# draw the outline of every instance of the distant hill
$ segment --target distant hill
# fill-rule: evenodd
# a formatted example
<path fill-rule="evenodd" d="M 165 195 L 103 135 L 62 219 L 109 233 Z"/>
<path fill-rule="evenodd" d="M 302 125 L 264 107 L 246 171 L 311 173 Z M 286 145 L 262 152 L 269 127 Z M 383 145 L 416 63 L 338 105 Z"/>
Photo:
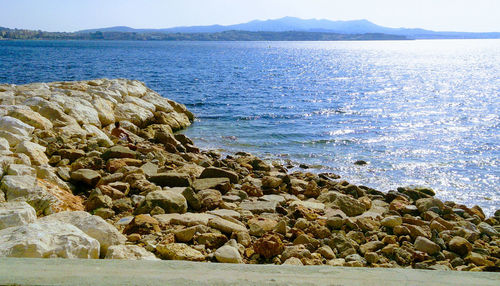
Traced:
<path fill-rule="evenodd" d="M 346 34 L 362 34 L 371 33 L 397 35 L 415 39 L 440 39 L 483 38 L 500 38 L 500 32 L 484 33 L 456 32 L 439 32 L 421 29 L 395 28 L 390 28 L 377 25 L 367 20 L 336 21 L 312 19 L 303 19 L 292 17 L 285 17 L 279 19 L 260 21 L 262 20 L 256 20 L 246 23 L 224 26 L 220 25 L 200 26 L 177 27 L 161 29 L 136 29 L 123 26 L 94 29 L 78 31 L 77 33 L 106 32 L 124 32 L 147 33 L 218 33 L 228 31 L 272 32 L 286 32 L 290 31 L 331 33 Z"/>
<path fill-rule="evenodd" d="M 407 40 L 404 36 L 382 34 L 378 33 L 350 34 L 345 34 L 326 32 L 284 31 L 285 32 L 228 31 L 209 33 L 175 33 L 153 32 L 127 32 L 128 29 L 121 29 L 121 31 L 108 30 L 91 32 L 66 33 L 2 28 L 0 26 L 0 40 L 70 40 L 125 40 L 148 41 L 345 41 L 368 40 Z"/>

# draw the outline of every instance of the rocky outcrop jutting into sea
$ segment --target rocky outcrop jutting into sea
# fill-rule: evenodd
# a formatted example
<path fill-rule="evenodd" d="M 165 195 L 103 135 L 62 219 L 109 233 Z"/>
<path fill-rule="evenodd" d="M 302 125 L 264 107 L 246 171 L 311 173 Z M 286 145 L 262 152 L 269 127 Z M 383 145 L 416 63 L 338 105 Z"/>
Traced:
<path fill-rule="evenodd" d="M 388 267 L 409 267 L 425 269 L 495 271 L 500 267 L 500 211 L 488 219 L 479 206 L 469 207 L 437 199 L 433 190 L 427 188 L 405 187 L 385 193 L 367 187 L 353 185 L 329 173 L 288 172 L 285 167 L 277 163 L 270 164 L 248 153 L 240 152 L 224 158 L 215 151 L 200 151 L 188 137 L 174 132 L 191 125 L 194 116 L 183 105 L 164 98 L 138 81 L 97 79 L 89 81 L 42 83 L 23 85 L 0 85 L 0 257 L 43 257 L 213 261 L 228 263 L 268 263 L 279 264 Z"/>

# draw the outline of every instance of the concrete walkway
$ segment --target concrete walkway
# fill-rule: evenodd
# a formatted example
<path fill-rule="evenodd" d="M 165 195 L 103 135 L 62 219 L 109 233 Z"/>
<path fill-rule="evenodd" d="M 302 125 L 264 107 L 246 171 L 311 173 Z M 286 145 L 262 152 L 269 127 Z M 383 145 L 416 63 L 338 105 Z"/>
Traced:
<path fill-rule="evenodd" d="M 330 285 L 334 286 L 347 285 L 382 285 L 386 286 L 427 285 L 500 285 L 500 273 L 480 273 L 449 271 L 434 271 L 399 269 L 352 268 L 321 266 L 302 266 L 242 265 L 211 263 L 196 263 L 177 261 L 146 261 L 100 260 L 40 259 L 0 258 L 0 285 L 153 285 Z"/>

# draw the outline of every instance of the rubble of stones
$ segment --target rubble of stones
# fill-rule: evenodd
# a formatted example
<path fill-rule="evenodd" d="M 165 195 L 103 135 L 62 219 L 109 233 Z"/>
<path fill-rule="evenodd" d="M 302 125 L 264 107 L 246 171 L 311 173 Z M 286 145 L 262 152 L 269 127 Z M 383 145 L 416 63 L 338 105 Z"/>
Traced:
<path fill-rule="evenodd" d="M 194 116 L 182 105 L 162 97 L 139 81 L 98 79 L 84 82 L 62 82 L 21 85 L 0 85 L 0 256 L 172 260 L 262 264 L 319 265 L 366 267 L 402 267 L 424 269 L 472 271 L 497 271 L 500 265 L 499 230 L 500 210 L 488 219 L 479 206 L 470 207 L 437 199 L 433 190 L 427 188 L 405 187 L 386 193 L 340 180 L 336 175 L 305 172 L 288 173 L 285 167 L 277 163 L 270 164 L 250 154 L 242 152 L 224 158 L 215 151 L 200 151 L 188 137 L 174 133 L 191 124 Z M 111 136 L 110 132 L 117 120 L 129 133 L 134 146 Z"/>

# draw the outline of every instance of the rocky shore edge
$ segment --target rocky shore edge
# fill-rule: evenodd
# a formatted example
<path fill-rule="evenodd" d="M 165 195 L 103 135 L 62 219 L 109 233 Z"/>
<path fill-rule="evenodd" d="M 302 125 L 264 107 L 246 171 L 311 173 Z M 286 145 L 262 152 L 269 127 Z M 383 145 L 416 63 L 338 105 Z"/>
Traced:
<path fill-rule="evenodd" d="M 353 185 L 330 173 L 290 172 L 276 161 L 270 164 L 244 151 L 223 158 L 217 151 L 200 151 L 188 137 L 174 132 L 189 126 L 195 117 L 185 106 L 163 97 L 138 81 L 122 79 L 97 79 L 88 81 L 41 83 L 22 85 L 0 84 L 0 257 L 139 259 L 155 260 L 159 259 L 259 264 L 318 265 L 365 267 L 397 267 L 442 270 L 477 271 L 498 271 L 500 266 L 500 209 L 488 219 L 478 205 L 471 207 L 437 199 L 432 189 L 421 187 L 403 187 L 384 193 L 368 187 Z M 110 134 L 117 121 L 130 137 L 132 144 Z"/>

